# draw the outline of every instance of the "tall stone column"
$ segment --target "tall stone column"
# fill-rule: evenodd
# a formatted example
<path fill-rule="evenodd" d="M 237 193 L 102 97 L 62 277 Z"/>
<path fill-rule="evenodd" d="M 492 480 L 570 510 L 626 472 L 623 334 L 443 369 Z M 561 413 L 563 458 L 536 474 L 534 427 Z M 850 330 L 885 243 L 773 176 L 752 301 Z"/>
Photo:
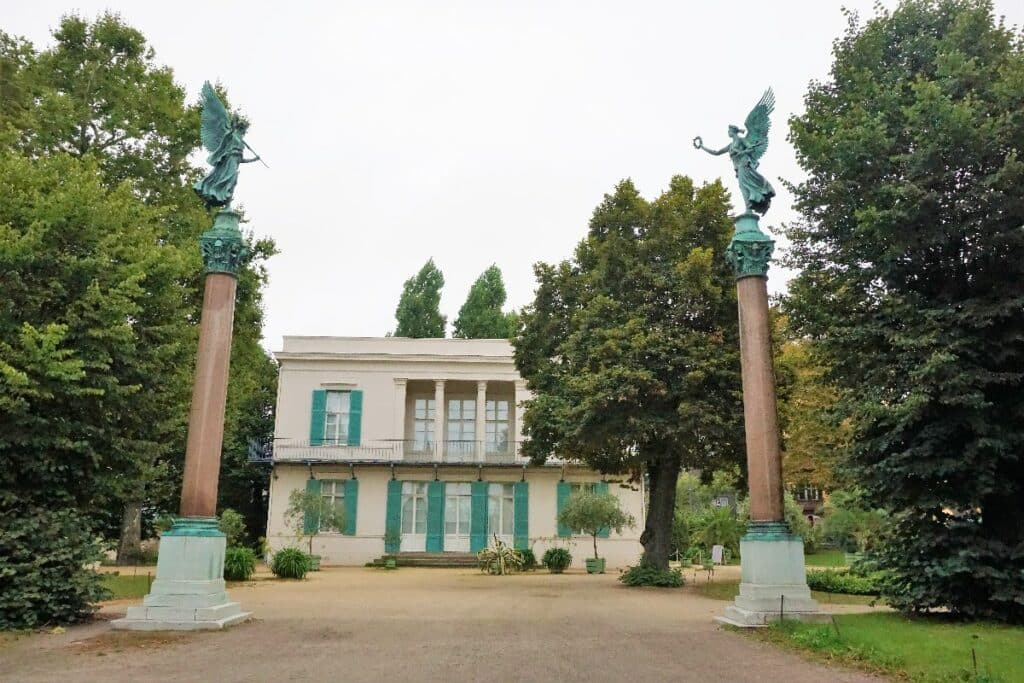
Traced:
<path fill-rule="evenodd" d="M 736 230 L 726 255 L 736 271 L 745 431 L 751 520 L 740 545 L 742 579 L 737 599 L 717 621 L 738 626 L 761 626 L 779 617 L 812 620 L 823 618 L 807 587 L 802 539 L 792 534 L 784 515 L 782 473 L 767 291 L 767 269 L 775 243 L 759 229 L 757 214 L 746 213 L 736 218 Z"/>
<path fill-rule="evenodd" d="M 194 388 L 190 415 L 180 512 L 172 527 L 161 536 L 156 578 L 142 605 L 129 608 L 125 618 L 113 622 L 114 628 L 132 630 L 179 630 L 220 629 L 249 617 L 226 595 L 223 575 L 225 536 L 218 528 L 216 513 L 217 491 L 223 434 L 237 273 L 248 249 L 238 228 L 239 214 L 228 208 L 217 213 L 213 228 L 202 235 L 200 241 L 206 275 Z"/>
<path fill-rule="evenodd" d="M 435 443 L 434 462 L 443 462 L 447 447 L 447 443 L 445 437 L 445 417 L 446 413 L 445 394 L 445 380 L 435 380 L 435 411 L 434 434 Z"/>
<path fill-rule="evenodd" d="M 485 461 L 486 422 L 486 401 L 487 381 L 477 381 L 477 393 L 475 407 L 475 435 L 476 459 L 480 462 Z"/>
<path fill-rule="evenodd" d="M 408 446 L 407 441 L 406 426 L 407 378 L 395 378 L 394 413 L 394 417 L 393 438 L 398 439 L 399 446 L 397 450 L 398 459 L 404 458 L 405 451 Z M 410 452 L 414 449 L 409 448 Z"/>

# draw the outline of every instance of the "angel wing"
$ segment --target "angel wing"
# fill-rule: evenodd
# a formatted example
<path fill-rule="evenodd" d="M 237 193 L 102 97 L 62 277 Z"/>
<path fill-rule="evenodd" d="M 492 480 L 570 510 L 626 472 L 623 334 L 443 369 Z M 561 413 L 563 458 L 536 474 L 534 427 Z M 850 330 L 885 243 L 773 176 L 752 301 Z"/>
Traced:
<path fill-rule="evenodd" d="M 760 159 L 767 149 L 768 137 L 770 126 L 770 114 L 774 111 L 775 101 L 773 90 L 769 87 L 748 115 L 744 124 L 747 131 L 746 141 L 753 146 L 752 155 L 754 160 Z"/>
<path fill-rule="evenodd" d="M 201 92 L 202 106 L 200 135 L 202 144 L 208 151 L 213 152 L 217 150 L 226 135 L 230 134 L 231 128 L 230 117 L 222 102 L 214 90 L 209 81 L 205 81 Z"/>

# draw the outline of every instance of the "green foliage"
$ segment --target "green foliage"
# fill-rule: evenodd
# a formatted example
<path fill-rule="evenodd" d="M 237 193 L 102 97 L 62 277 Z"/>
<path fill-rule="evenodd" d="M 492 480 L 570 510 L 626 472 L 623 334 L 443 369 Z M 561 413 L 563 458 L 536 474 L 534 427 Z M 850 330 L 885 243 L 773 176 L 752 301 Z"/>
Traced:
<path fill-rule="evenodd" d="M 1024 47 L 1019 34 L 994 18 L 992 3 L 979 0 L 906 0 L 892 11 L 881 9 L 867 22 L 852 21 L 836 46 L 830 79 L 809 86 L 805 114 L 791 119 L 791 138 L 808 179 L 793 189 L 804 220 L 790 227 L 790 264 L 803 271 L 792 283 L 786 306 L 796 333 L 815 338 L 855 426 L 847 476 L 865 489 L 868 506 L 891 510 L 891 523 L 875 554 L 896 579 L 889 603 L 906 610 L 946 608 L 965 616 L 1024 621 L 1024 524 L 1019 505 L 1024 493 L 1024 334 L 1024 204 L 1020 201 L 1024 164 L 1019 152 L 1024 134 Z"/>
<path fill-rule="evenodd" d="M 309 552 L 312 553 L 312 538 L 323 531 L 334 532 L 340 532 L 345 529 L 346 520 L 344 506 L 331 503 L 329 499 L 325 498 L 317 491 L 311 491 L 303 489 L 294 489 L 289 494 L 288 505 L 284 514 L 285 523 L 292 528 L 297 538 L 307 538 L 309 543 Z M 312 533 L 306 531 L 306 518 L 318 520 L 319 524 Z"/>
<path fill-rule="evenodd" d="M 593 537 L 595 559 L 598 558 L 597 539 L 599 534 L 613 530 L 620 535 L 624 528 L 633 528 L 637 522 L 632 515 L 622 510 L 619 498 L 608 492 L 584 491 L 571 495 L 558 515 L 558 524 L 567 528 L 581 531 Z"/>
<path fill-rule="evenodd" d="M 482 338 L 508 339 L 512 336 L 517 320 L 515 313 L 506 313 L 501 310 L 506 300 L 506 292 L 500 269 L 496 265 L 492 265 L 474 282 L 454 324 L 453 336 L 457 338 L 477 339 Z"/>
<path fill-rule="evenodd" d="M 506 575 L 522 568 L 524 563 L 520 552 L 507 545 L 494 535 L 492 545 L 479 551 L 477 557 L 481 571 L 494 575 Z"/>
<path fill-rule="evenodd" d="M 86 567 L 100 559 L 101 549 L 87 521 L 68 510 L 51 510 L 41 506 L 27 505 L 16 513 L 0 514 L 0 630 L 29 628 L 80 621 L 91 615 L 97 602 L 108 594 L 102 585 L 101 575 Z"/>
<path fill-rule="evenodd" d="M 825 539 L 847 551 L 864 553 L 872 550 L 877 540 L 881 538 L 885 520 L 885 512 L 879 509 L 868 509 L 863 506 L 863 493 L 858 491 L 840 491 L 832 492 L 825 506 L 824 533 Z"/>
<path fill-rule="evenodd" d="M 629 586 L 681 587 L 684 582 L 681 570 L 665 570 L 642 564 L 630 567 L 619 576 L 619 581 Z"/>
<path fill-rule="evenodd" d="M 296 548 L 285 548 L 274 554 L 271 564 L 271 572 L 279 578 L 294 579 L 303 579 L 311 569 L 312 561 L 308 554 Z"/>
<path fill-rule="evenodd" d="M 543 554 L 541 562 L 551 573 L 562 573 L 565 569 L 569 567 L 572 561 L 572 556 L 568 549 L 560 547 L 554 547 L 549 549 Z"/>
<path fill-rule="evenodd" d="M 739 538 L 744 534 L 746 522 L 743 505 L 739 506 L 739 513 L 730 507 L 715 507 L 711 504 L 717 497 L 726 496 L 738 501 L 740 493 L 740 473 L 737 465 L 712 472 L 709 483 L 704 483 L 693 472 L 685 472 L 679 476 L 676 487 L 676 506 L 673 522 L 673 541 L 676 551 L 687 555 L 687 559 L 693 560 L 698 553 L 704 558 L 710 557 L 711 547 L 719 543 L 729 550 L 734 556 L 738 556 Z"/>
<path fill-rule="evenodd" d="M 525 570 L 535 569 L 538 565 L 534 552 L 531 547 L 529 548 L 516 550 L 522 559 L 522 568 Z"/>
<path fill-rule="evenodd" d="M 807 582 L 810 589 L 824 592 L 857 595 L 878 595 L 882 592 L 883 580 L 882 575 L 874 574 L 863 576 L 859 576 L 849 571 L 843 570 L 827 569 L 807 571 Z"/>
<path fill-rule="evenodd" d="M 230 547 L 226 549 L 224 564 L 224 579 L 231 581 L 247 581 L 254 573 L 257 559 L 255 554 L 250 548 L 244 547 Z"/>
<path fill-rule="evenodd" d="M 746 529 L 746 519 L 738 516 L 734 511 L 727 507 L 716 508 L 712 507 L 692 517 L 691 541 L 703 549 L 705 558 L 710 557 L 710 550 L 715 545 L 721 545 L 735 556 L 739 554 L 739 541 Z"/>
<path fill-rule="evenodd" d="M 441 290 L 444 285 L 444 276 L 430 258 L 417 274 L 405 282 L 396 312 L 397 326 L 393 336 L 419 338 L 444 338 L 447 318 L 440 313 L 440 304 Z"/>
<path fill-rule="evenodd" d="M 727 194 L 719 182 L 697 188 L 685 177 L 673 177 L 668 190 L 651 203 L 640 196 L 631 181 L 623 181 L 595 209 L 587 236 L 580 242 L 572 260 L 534 266 L 538 284 L 534 301 L 522 311 L 519 335 L 514 340 L 516 366 L 533 393 L 524 414 L 525 454 L 540 463 L 551 455 L 581 460 L 601 472 L 646 471 L 651 486 L 644 538 L 645 561 L 666 569 L 671 542 L 676 480 L 682 465 L 693 467 L 742 459 L 742 439 L 735 285 L 723 255 L 732 233 Z"/>
<path fill-rule="evenodd" d="M 224 533 L 226 537 L 226 544 L 229 548 L 241 545 L 244 541 L 246 533 L 245 522 L 241 514 L 229 508 L 225 508 L 219 516 L 218 525 L 220 531 Z"/>

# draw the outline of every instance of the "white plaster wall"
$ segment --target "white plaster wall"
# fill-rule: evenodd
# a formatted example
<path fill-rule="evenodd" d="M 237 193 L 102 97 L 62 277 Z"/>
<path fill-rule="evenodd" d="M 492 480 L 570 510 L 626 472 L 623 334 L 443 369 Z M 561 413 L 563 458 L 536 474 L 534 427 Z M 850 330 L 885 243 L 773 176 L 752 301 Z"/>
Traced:
<path fill-rule="evenodd" d="M 391 477 L 391 469 L 385 466 L 360 465 L 354 468 L 359 482 L 356 535 L 322 534 L 314 539 L 313 552 L 321 555 L 324 565 L 362 565 L 384 554 L 384 530 L 386 510 L 387 482 Z M 591 537 L 557 538 L 556 491 L 561 472 L 560 468 L 527 468 L 526 480 L 529 484 L 529 538 L 538 560 L 550 546 L 570 546 L 574 567 L 583 567 L 585 558 L 593 554 Z M 609 568 L 621 568 L 638 562 L 642 549 L 638 539 L 644 523 L 643 494 L 639 486 L 625 484 L 624 480 L 609 477 L 609 491 L 619 497 L 623 507 L 637 519 L 637 527 L 598 541 L 599 554 L 606 558 Z M 298 544 L 294 534 L 285 526 L 284 515 L 290 490 L 304 488 L 309 472 L 306 466 L 297 464 L 277 464 L 272 475 L 268 529 L 268 540 L 273 550 Z M 484 467 L 481 478 L 491 482 L 517 482 L 523 474 L 521 469 Z M 396 466 L 395 477 L 404 481 L 427 481 L 434 479 L 433 468 Z M 348 465 L 313 465 L 314 476 L 319 479 L 347 479 L 351 475 Z M 477 480 L 476 468 L 443 468 L 438 469 L 439 478 L 448 482 Z M 585 469 L 568 468 L 564 479 L 571 482 L 592 482 L 601 480 L 600 475 Z"/>

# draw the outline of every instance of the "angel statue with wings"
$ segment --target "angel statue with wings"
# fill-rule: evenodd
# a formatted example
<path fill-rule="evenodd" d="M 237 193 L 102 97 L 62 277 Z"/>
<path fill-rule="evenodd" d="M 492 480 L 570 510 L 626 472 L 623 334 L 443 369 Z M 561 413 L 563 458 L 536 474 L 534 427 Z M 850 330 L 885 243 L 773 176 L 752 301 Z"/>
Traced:
<path fill-rule="evenodd" d="M 194 189 L 208 207 L 225 207 L 230 205 L 237 181 L 240 164 L 263 160 L 257 155 L 250 159 L 243 158 L 243 148 L 255 152 L 243 139 L 250 123 L 243 117 L 229 113 L 208 80 L 201 90 L 202 106 L 200 138 L 203 145 L 210 153 L 207 161 L 213 167 L 205 177 L 194 185 Z"/>
<path fill-rule="evenodd" d="M 770 183 L 757 170 L 760 159 L 767 149 L 770 124 L 769 116 L 774 109 L 775 101 L 773 91 L 769 87 L 745 119 L 746 136 L 741 136 L 742 129 L 734 125 L 729 125 L 728 132 L 732 142 L 721 149 L 713 150 L 704 147 L 701 137 L 693 138 L 694 148 L 701 149 L 715 156 L 728 153 L 733 164 L 747 211 L 764 215 L 768 209 L 775 192 Z"/>

